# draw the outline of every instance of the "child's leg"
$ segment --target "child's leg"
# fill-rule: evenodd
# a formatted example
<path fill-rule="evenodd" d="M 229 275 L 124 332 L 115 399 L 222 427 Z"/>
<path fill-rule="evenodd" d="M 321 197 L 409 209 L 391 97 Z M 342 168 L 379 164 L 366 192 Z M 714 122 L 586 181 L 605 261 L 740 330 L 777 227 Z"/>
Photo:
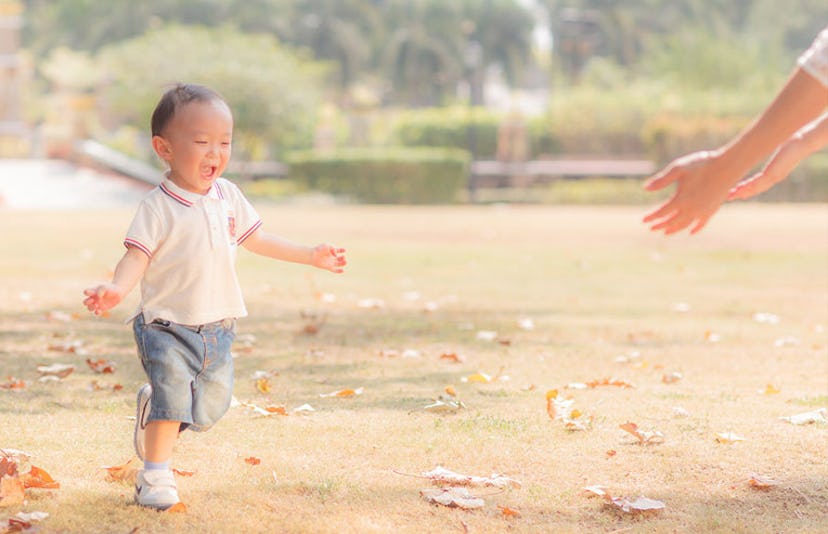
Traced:
<path fill-rule="evenodd" d="M 179 433 L 180 421 L 155 420 L 148 423 L 145 432 L 145 460 L 154 463 L 159 463 L 168 462 L 172 455 L 173 448 Z"/>

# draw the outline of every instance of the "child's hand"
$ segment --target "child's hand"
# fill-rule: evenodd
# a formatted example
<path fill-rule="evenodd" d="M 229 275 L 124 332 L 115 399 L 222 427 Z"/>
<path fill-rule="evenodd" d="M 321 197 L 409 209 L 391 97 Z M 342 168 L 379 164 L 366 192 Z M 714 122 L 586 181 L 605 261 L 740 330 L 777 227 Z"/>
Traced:
<path fill-rule="evenodd" d="M 346 249 L 341 248 L 337 248 L 327 244 L 320 244 L 312 249 L 311 260 L 311 265 L 315 267 L 337 273 L 342 273 L 347 262 L 344 254 Z"/>
<path fill-rule="evenodd" d="M 83 294 L 87 296 L 83 303 L 89 311 L 93 311 L 96 315 L 100 315 L 119 304 L 124 296 L 123 290 L 119 287 L 110 283 L 102 284 L 96 287 L 86 289 Z"/>

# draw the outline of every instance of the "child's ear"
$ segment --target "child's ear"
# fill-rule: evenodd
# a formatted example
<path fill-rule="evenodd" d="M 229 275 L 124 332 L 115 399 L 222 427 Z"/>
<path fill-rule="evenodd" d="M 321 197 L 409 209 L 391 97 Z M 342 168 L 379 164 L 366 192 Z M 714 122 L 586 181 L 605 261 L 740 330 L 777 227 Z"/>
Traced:
<path fill-rule="evenodd" d="M 152 146 L 156 153 L 162 160 L 166 161 L 170 161 L 172 157 L 172 149 L 168 141 L 162 137 L 157 135 L 152 137 Z"/>

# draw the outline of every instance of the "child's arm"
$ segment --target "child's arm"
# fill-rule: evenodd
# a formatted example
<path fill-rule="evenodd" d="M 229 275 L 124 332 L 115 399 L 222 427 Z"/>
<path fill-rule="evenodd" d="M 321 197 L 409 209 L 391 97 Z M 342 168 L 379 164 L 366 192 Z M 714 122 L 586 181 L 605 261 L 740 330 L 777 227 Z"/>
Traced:
<path fill-rule="evenodd" d="M 777 183 L 783 181 L 803 159 L 822 148 L 828 144 L 828 113 L 824 113 L 821 117 L 805 126 L 784 143 L 780 147 L 771 157 L 762 170 L 745 180 L 737 184 L 729 193 L 728 200 L 739 199 L 745 199 L 759 194 L 769 189 Z"/>
<path fill-rule="evenodd" d="M 314 247 L 309 247 L 295 244 L 275 235 L 258 229 L 241 244 L 248 250 L 257 254 L 279 260 L 310 265 L 322 269 L 328 270 L 335 273 L 342 273 L 347 262 L 344 254 L 346 249 L 337 248 L 327 244 L 321 244 Z"/>
<path fill-rule="evenodd" d="M 123 299 L 134 287 L 142 277 L 149 263 L 149 257 L 136 247 L 129 247 L 117 265 L 111 282 L 92 287 L 83 291 L 86 298 L 83 302 L 87 309 L 99 315 L 119 304 Z"/>

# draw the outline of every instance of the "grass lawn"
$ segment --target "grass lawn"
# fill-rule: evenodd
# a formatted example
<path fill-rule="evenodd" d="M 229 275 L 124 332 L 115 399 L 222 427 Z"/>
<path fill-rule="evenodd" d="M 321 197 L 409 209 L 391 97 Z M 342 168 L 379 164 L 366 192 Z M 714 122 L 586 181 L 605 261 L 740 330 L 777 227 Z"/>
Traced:
<path fill-rule="evenodd" d="M 173 458 L 174 467 L 195 473 L 177 479 L 185 513 L 156 513 L 134 506 L 129 482 L 107 482 L 104 468 L 130 460 L 135 393 L 144 380 L 126 319 L 138 301 L 135 293 L 106 319 L 92 317 L 81 306 L 83 288 L 108 277 L 123 250 L 120 243 L 133 211 L 48 212 L 0 211 L 0 386 L 12 376 L 25 381 L 24 389 L 0 389 L 0 448 L 21 449 L 61 484 L 60 490 L 27 490 L 28 503 L 0 509 L 0 525 L 20 510 L 50 513 L 38 526 L 46 533 L 259 532 L 751 532 L 824 532 L 828 509 L 828 429 L 825 424 L 793 425 L 779 418 L 828 407 L 828 212 L 825 205 L 741 205 L 727 206 L 700 235 L 667 238 L 649 233 L 641 223 L 643 207 L 479 206 L 447 207 L 259 206 L 267 229 L 302 243 L 329 241 L 348 248 L 349 270 L 341 276 L 240 253 L 239 270 L 251 315 L 238 323 L 235 398 L 261 406 L 284 405 L 289 412 L 308 402 L 316 411 L 309 415 L 258 417 L 247 407 L 234 407 L 211 432 L 183 434 Z M 470 512 L 429 504 L 418 493 L 431 483 L 417 476 L 438 466 L 471 475 L 503 474 L 520 482 L 521 488 L 470 488 L 486 505 Z M 643 516 L 619 513 L 583 493 L 589 485 L 605 485 L 613 496 L 655 498 L 666 505 L 660 513 Z M 546 413 L 546 392 L 553 388 L 593 421 L 587 430 L 572 431 Z M 449 386 L 466 407 L 451 415 L 424 411 Z M 72 363 L 77 370 L 59 382 L 38 382 L 38 364 Z M 662 443 L 643 445 L 618 426 L 629 421 L 664 436 Z M 87 358 L 113 360 L 115 374 L 97 374 L 84 363 Z M 569 389 L 566 385 L 614 378 L 632 385 Z M 779 483 L 764 491 L 748 484 L 753 473 Z M 345 388 L 364 388 L 362 395 L 346 398 L 319 396 Z M 272 371 L 267 393 L 256 388 L 256 371 Z M 497 378 L 488 384 L 462 380 L 478 372 Z M 720 433 L 738 434 L 744 441 L 717 443 Z M 453 352 L 462 362 L 440 358 Z"/>

